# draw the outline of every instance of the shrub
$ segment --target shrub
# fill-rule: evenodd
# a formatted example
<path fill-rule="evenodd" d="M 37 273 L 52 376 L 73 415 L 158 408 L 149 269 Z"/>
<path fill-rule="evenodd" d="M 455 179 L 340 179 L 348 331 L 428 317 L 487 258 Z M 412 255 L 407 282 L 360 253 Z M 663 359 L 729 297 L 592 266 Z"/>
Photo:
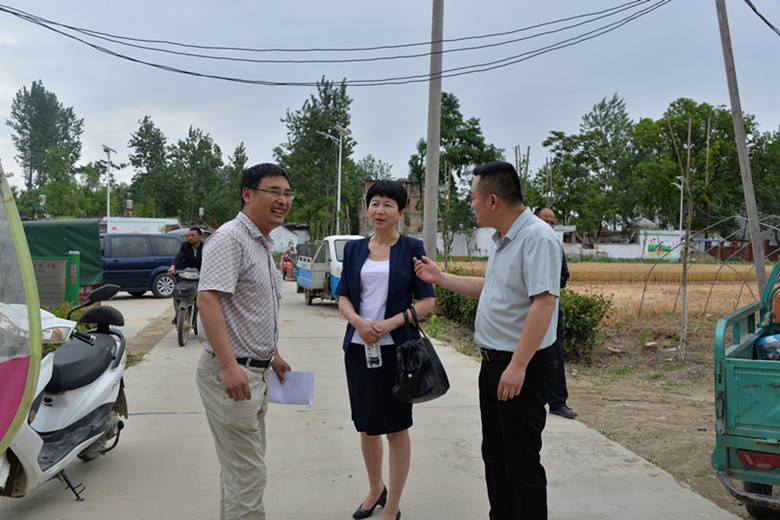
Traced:
<path fill-rule="evenodd" d="M 564 357 L 568 359 L 586 362 L 591 362 L 593 350 L 603 342 L 603 337 L 601 327 L 602 323 L 608 318 L 613 306 L 611 300 L 600 294 L 580 294 L 565 288 L 561 292 L 560 303 L 564 318 L 564 341 L 563 345 Z"/>
<path fill-rule="evenodd" d="M 42 306 L 42 308 L 60 318 L 67 318 L 68 311 L 76 305 L 74 305 L 68 302 L 63 302 L 56 306 Z M 54 352 L 62 343 L 47 343 L 43 345 L 43 353 Z M 70 319 L 77 322 L 81 316 L 87 309 L 83 308 L 76 311 L 71 315 Z M 85 331 L 89 330 L 91 324 L 77 323 L 76 330 Z"/>
<path fill-rule="evenodd" d="M 612 308 L 612 301 L 600 294 L 580 294 L 568 289 L 562 289 L 560 302 L 564 317 L 564 355 L 566 359 L 588 362 L 592 359 L 593 350 L 603 342 L 601 327 L 602 323 L 608 318 Z M 469 298 L 449 290 L 436 286 L 437 305 L 436 312 L 452 320 L 473 328 L 478 303 L 477 299 Z"/>

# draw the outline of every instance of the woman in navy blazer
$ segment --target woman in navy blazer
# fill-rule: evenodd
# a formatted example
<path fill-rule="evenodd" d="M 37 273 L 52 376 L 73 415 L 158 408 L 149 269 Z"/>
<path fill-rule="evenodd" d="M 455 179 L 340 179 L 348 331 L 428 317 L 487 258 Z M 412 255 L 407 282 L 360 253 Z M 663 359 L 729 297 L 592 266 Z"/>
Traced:
<path fill-rule="evenodd" d="M 373 184 L 367 194 L 367 212 L 375 233 L 368 238 L 349 242 L 345 245 L 342 276 L 336 291 L 339 296 L 339 309 L 348 322 L 343 345 L 347 380 L 353 421 L 361 439 L 361 447 L 369 481 L 369 493 L 353 515 L 357 519 L 370 517 L 377 505 L 383 506 L 383 520 L 400 519 L 400 497 L 409 471 L 411 447 L 408 429 L 412 426 L 412 405 L 395 399 L 392 394 L 396 373 L 395 345 L 406 341 L 403 312 L 413 305 L 419 317 L 433 311 L 435 293 L 432 285 L 417 278 L 414 272 L 414 258 L 421 258 L 425 253 L 422 241 L 399 234 L 397 224 L 403 217 L 407 199 L 406 189 L 399 182 L 383 180 Z M 387 437 L 389 449 L 389 489 L 384 484 L 382 474 L 383 434 Z"/>

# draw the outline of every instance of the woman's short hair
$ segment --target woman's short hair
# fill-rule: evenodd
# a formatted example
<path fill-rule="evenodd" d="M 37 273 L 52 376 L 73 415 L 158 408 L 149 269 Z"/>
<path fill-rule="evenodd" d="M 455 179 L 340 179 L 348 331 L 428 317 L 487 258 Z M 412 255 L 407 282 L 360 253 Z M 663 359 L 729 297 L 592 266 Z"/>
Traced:
<path fill-rule="evenodd" d="M 366 196 L 366 205 L 369 205 L 373 197 L 380 196 L 391 198 L 397 202 L 399 211 L 404 210 L 407 204 L 408 195 L 407 191 L 403 185 L 397 181 L 393 180 L 380 180 L 373 184 L 369 189 Z"/>
<path fill-rule="evenodd" d="M 477 166 L 472 173 L 479 178 L 477 187 L 483 194 L 487 195 L 494 193 L 509 204 L 515 206 L 523 203 L 523 195 L 519 177 L 513 165 L 504 161 L 494 161 Z"/>

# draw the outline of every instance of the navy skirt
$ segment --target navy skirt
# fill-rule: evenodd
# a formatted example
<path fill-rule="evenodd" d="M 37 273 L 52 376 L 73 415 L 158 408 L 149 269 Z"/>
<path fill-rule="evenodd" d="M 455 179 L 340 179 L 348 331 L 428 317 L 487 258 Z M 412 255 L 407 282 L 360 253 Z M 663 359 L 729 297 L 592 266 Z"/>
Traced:
<path fill-rule="evenodd" d="M 412 424 L 412 404 L 400 401 L 392 396 L 392 389 L 395 383 L 397 363 L 395 345 L 381 345 L 383 364 L 380 368 L 367 368 L 364 346 L 360 344 L 350 343 L 345 355 L 345 365 L 352 417 L 356 430 L 371 435 L 378 435 L 398 432 L 410 428 Z"/>

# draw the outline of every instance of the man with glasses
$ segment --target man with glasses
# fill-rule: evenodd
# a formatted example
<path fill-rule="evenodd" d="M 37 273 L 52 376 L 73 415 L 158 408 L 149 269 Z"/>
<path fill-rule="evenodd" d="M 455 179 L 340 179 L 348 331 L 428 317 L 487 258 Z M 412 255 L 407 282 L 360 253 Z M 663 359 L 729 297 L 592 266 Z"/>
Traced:
<path fill-rule="evenodd" d="M 281 275 L 272 258 L 270 232 L 283 223 L 294 197 L 287 173 L 277 165 L 265 163 L 243 170 L 241 184 L 241 210 L 235 219 L 224 224 L 209 239 L 209 247 L 204 251 L 197 304 L 199 340 L 204 348 L 197 369 L 197 384 L 215 444 L 221 470 L 220 519 L 241 519 L 264 520 L 263 494 L 266 482 L 265 453 L 265 416 L 268 406 L 269 367 L 275 371 L 281 383 L 290 367 L 278 353 L 279 303 L 281 296 Z"/>

